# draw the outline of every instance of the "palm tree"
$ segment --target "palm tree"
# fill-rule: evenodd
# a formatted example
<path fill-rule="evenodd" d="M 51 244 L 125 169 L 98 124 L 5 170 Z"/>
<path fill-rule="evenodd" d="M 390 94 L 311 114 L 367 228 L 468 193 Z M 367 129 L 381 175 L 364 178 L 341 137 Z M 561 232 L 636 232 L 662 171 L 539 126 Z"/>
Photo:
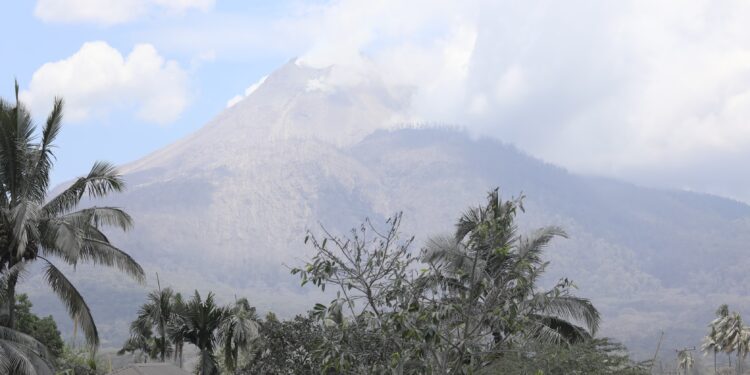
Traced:
<path fill-rule="evenodd" d="M 709 325 L 710 330 L 707 336 L 705 336 L 701 349 L 706 355 L 710 352 L 713 352 L 715 374 L 718 374 L 717 355 L 718 352 L 722 351 L 721 347 L 718 341 L 719 339 L 717 331 L 715 325 Z"/>
<path fill-rule="evenodd" d="M 737 355 L 738 369 L 738 373 L 743 374 L 744 360 L 747 356 L 750 349 L 750 327 L 746 326 L 742 326 L 739 338 L 737 342 Z"/>
<path fill-rule="evenodd" d="M 704 339 L 704 343 L 700 349 L 706 353 L 712 351 L 714 355 L 714 361 L 715 373 L 718 373 L 717 356 L 718 352 L 723 352 L 726 345 L 725 334 L 726 326 L 729 322 L 727 320 L 730 314 L 728 305 L 722 304 L 717 309 L 715 313 L 716 318 L 709 323 L 709 334 Z M 728 351 L 727 355 L 729 359 L 729 365 L 731 368 L 731 358 Z"/>
<path fill-rule="evenodd" d="M 566 279 L 549 291 L 537 290 L 537 282 L 548 264 L 542 260 L 543 249 L 554 237 L 566 235 L 561 229 L 554 227 L 543 228 L 526 237 L 518 235 L 515 219 L 518 210 L 523 210 L 522 198 L 502 202 L 496 189 L 489 193 L 487 204 L 467 211 L 459 220 L 454 237 L 432 237 L 422 255 L 431 271 L 421 278 L 425 290 L 437 291 L 440 296 L 438 305 L 449 305 L 451 309 L 438 311 L 445 326 L 441 335 L 452 337 L 451 360 L 457 367 L 481 368 L 482 361 L 474 353 L 497 352 L 502 346 L 529 340 L 552 343 L 571 343 L 591 338 L 596 331 L 600 320 L 599 314 L 589 300 L 570 294 L 573 284 Z M 584 328 L 574 323 L 583 322 Z"/>
<path fill-rule="evenodd" d="M 15 87 L 16 101 L 14 106 L 0 99 L 0 274 L 9 275 L 6 287 L 7 301 L 14 301 L 18 275 L 12 272 L 18 265 L 24 266 L 34 262 L 41 262 L 45 280 L 52 290 L 62 301 L 75 324 L 81 328 L 89 345 L 96 349 L 99 343 L 98 332 L 89 308 L 82 295 L 55 264 L 53 258 L 72 266 L 85 263 L 115 267 L 141 282 L 144 278 L 143 270 L 129 255 L 112 245 L 101 229 L 108 226 L 128 230 L 132 224 L 130 216 L 121 209 L 112 207 L 94 207 L 76 210 L 83 197 L 98 198 L 123 190 L 124 184 L 113 165 L 102 162 L 95 163 L 88 175 L 78 179 L 55 197 L 48 197 L 50 174 L 54 162 L 53 143 L 61 129 L 63 101 L 55 98 L 53 107 L 38 137 L 29 112 L 18 100 L 18 83 Z M 11 328 L 15 327 L 14 303 L 6 304 L 8 311 L 7 325 Z"/>
<path fill-rule="evenodd" d="M 737 350 L 737 372 L 742 371 L 742 359 L 746 357 L 747 353 L 750 348 L 750 328 L 744 326 L 742 319 L 739 313 L 735 312 L 729 313 L 728 309 L 726 305 L 722 305 L 717 312 L 717 318 L 710 324 L 715 325 L 717 346 L 726 353 L 729 360 L 729 365 L 731 368 L 731 354 Z"/>
<path fill-rule="evenodd" d="M 148 295 L 146 303 L 142 305 L 138 313 L 134 326 L 154 327 L 159 336 L 155 338 L 157 345 L 157 352 L 161 361 L 164 362 L 171 348 L 168 337 L 167 329 L 174 317 L 173 308 L 173 301 L 174 293 L 171 288 L 166 288 L 153 291 Z"/>
<path fill-rule="evenodd" d="M 178 292 L 173 295 L 171 303 L 172 307 L 173 315 L 171 320 L 167 327 L 167 331 L 168 337 L 174 346 L 174 357 L 175 361 L 181 369 L 183 366 L 183 352 L 185 339 L 183 333 L 184 333 L 181 329 L 181 321 L 180 317 L 184 316 L 186 311 L 186 305 L 183 300 L 182 295 Z"/>
<path fill-rule="evenodd" d="M 187 303 L 183 312 L 177 317 L 175 330 L 180 332 L 180 335 L 188 342 L 196 346 L 200 350 L 198 363 L 196 369 L 197 375 L 217 375 L 219 372 L 219 367 L 215 356 L 214 351 L 220 342 L 221 328 L 226 324 L 227 314 L 226 310 L 215 303 L 213 293 L 209 293 L 204 301 L 196 290 L 194 296 Z"/>
<path fill-rule="evenodd" d="M 135 353 L 135 361 L 139 361 L 140 356 L 145 364 L 148 360 L 157 358 L 160 350 L 157 340 L 153 336 L 152 330 L 150 325 L 140 324 L 143 323 L 137 320 L 131 323 L 130 332 L 130 336 L 126 341 L 123 346 L 118 352 L 118 355 L 122 355 L 126 353 Z"/>
<path fill-rule="evenodd" d="M 549 227 L 539 229 L 529 237 L 518 236 L 515 218 L 518 210 L 523 210 L 522 198 L 502 202 L 497 188 L 489 193 L 487 205 L 471 209 L 459 219 L 454 238 L 432 238 L 425 252 L 425 260 L 439 271 L 441 284 L 451 293 L 469 296 L 469 304 L 479 310 L 496 311 L 499 307 L 507 315 L 499 319 L 476 323 L 492 325 L 495 345 L 518 336 L 519 330 L 528 338 L 548 342 L 574 342 L 589 338 L 596 332 L 600 319 L 599 314 L 589 300 L 571 295 L 568 291 L 573 284 L 564 279 L 554 289 L 542 292 L 535 289 L 538 279 L 543 273 L 547 264 L 541 258 L 544 247 L 556 236 L 566 237 L 561 228 Z M 522 327 L 507 319 L 514 317 L 523 317 L 524 323 Z M 574 324 L 570 320 L 584 322 L 586 329 Z"/>
<path fill-rule="evenodd" d="M 251 344 L 258 336 L 258 319 L 255 308 L 251 307 L 247 299 L 243 298 L 236 301 L 234 305 L 226 309 L 226 318 L 222 326 L 220 327 L 222 347 L 225 357 L 224 361 L 229 372 L 234 372 L 237 366 L 240 351 L 249 349 Z"/>
<path fill-rule="evenodd" d="M 694 360 L 691 354 L 688 350 L 682 350 L 678 352 L 678 367 L 684 370 L 686 375 L 688 374 L 688 370 L 692 368 L 694 364 Z"/>

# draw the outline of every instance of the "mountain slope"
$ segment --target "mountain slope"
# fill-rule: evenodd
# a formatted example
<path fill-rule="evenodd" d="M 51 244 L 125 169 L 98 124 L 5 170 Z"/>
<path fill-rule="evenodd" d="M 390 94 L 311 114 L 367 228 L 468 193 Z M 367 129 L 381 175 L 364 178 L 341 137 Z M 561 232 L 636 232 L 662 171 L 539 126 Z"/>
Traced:
<path fill-rule="evenodd" d="M 137 222 L 134 231 L 125 235 L 113 234 L 113 240 L 127 250 L 152 273 L 159 271 L 162 282 L 184 291 L 213 289 L 226 301 L 236 294 L 248 296 L 261 310 L 272 309 L 286 315 L 304 311 L 314 301 L 326 298 L 299 288 L 285 266 L 307 254 L 302 241 L 306 229 L 316 230 L 321 223 L 334 232 L 345 232 L 369 216 L 376 221 L 399 211 L 404 211 L 404 233 L 417 235 L 417 245 L 430 235 L 449 232 L 460 213 L 470 205 L 481 203 L 489 189 L 499 185 L 504 196 L 527 194 L 527 214 L 521 216 L 522 230 L 545 225 L 560 225 L 570 233 L 570 240 L 556 240 L 547 253 L 552 263 L 547 280 L 551 282 L 564 275 L 576 281 L 581 295 L 591 297 L 604 314 L 604 334 L 616 336 L 643 353 L 653 349 L 659 330 L 667 331 L 668 345 L 696 345 L 715 306 L 726 301 L 736 308 L 750 308 L 748 262 L 743 256 L 750 239 L 750 207 L 735 201 L 693 193 L 648 189 L 613 180 L 575 175 L 522 153 L 510 146 L 493 139 L 473 139 L 461 131 L 432 128 L 397 128 L 408 119 L 408 88 L 386 87 L 379 79 L 337 68 L 317 69 L 289 63 L 270 76 L 252 95 L 226 111 L 193 135 L 123 168 L 130 190 L 105 202 L 126 208 Z M 76 272 L 81 288 L 89 297 L 94 313 L 110 345 L 117 346 L 144 293 L 142 288 L 97 270 L 83 269 Z M 60 309 L 30 282 L 26 284 L 39 307 L 57 313 Z"/>

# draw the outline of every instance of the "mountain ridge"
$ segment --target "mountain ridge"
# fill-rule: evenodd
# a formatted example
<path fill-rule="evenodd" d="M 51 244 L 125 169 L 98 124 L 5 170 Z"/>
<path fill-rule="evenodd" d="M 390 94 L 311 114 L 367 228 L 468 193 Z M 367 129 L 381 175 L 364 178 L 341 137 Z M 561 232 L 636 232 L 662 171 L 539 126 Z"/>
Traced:
<path fill-rule="evenodd" d="M 141 262 L 150 274 L 159 272 L 162 282 L 185 292 L 214 290 L 224 299 L 244 294 L 263 311 L 273 310 L 286 315 L 299 313 L 328 297 L 300 287 L 284 266 L 310 254 L 302 242 L 306 230 L 317 231 L 321 223 L 333 232 L 343 234 L 369 217 L 376 223 L 398 211 L 404 211 L 403 233 L 418 237 L 414 252 L 428 236 L 450 232 L 456 219 L 468 207 L 482 202 L 488 190 L 499 186 L 504 197 L 525 193 L 527 213 L 519 218 L 523 231 L 546 225 L 560 225 L 568 231 L 570 239 L 553 242 L 546 254 L 551 263 L 546 283 L 565 276 L 577 282 L 582 296 L 590 297 L 604 314 L 603 333 L 621 339 L 639 353 L 651 351 L 659 330 L 667 330 L 670 345 L 697 344 L 716 305 L 728 302 L 740 309 L 750 309 L 750 276 L 745 275 L 744 245 L 750 241 L 750 205 L 698 193 L 647 188 L 613 179 L 579 175 L 538 159 L 496 139 L 471 137 L 466 131 L 429 127 L 408 128 L 408 88 L 388 88 L 380 78 L 365 79 L 336 67 L 317 69 L 291 62 L 269 76 L 251 95 L 223 112 L 190 136 L 122 167 L 129 190 L 98 203 L 124 207 L 134 218 L 137 226 L 128 234 L 113 233 L 111 239 Z M 108 345 L 119 346 L 145 289 L 99 270 L 82 268 L 74 276 L 90 302 Z M 29 288 L 36 305 L 58 317 L 64 316 L 44 292 Z M 112 294 L 122 297 L 111 303 Z"/>

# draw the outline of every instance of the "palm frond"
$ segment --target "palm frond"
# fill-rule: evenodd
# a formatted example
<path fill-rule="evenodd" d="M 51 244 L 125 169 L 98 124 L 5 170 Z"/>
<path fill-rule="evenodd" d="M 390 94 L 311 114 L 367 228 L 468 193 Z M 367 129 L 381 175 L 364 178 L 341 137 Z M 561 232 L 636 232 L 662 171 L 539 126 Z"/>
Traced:
<path fill-rule="evenodd" d="M 548 344 L 560 344 L 567 343 L 566 339 L 563 333 L 547 325 L 542 321 L 538 320 L 532 320 L 529 324 L 529 326 L 526 331 L 528 337 L 537 342 Z"/>
<path fill-rule="evenodd" d="M 17 345 L 25 347 L 42 357 L 46 358 L 50 358 L 51 356 L 46 347 L 36 339 L 19 331 L 4 326 L 0 326 L 0 341 L 17 344 Z"/>
<path fill-rule="evenodd" d="M 68 264 L 73 266 L 77 265 L 83 245 L 83 230 L 69 222 L 61 220 L 48 220 L 40 223 L 40 231 L 42 235 L 40 239 L 42 247 L 42 254 L 46 256 L 53 255 L 63 260 Z"/>
<path fill-rule="evenodd" d="M 8 283 L 12 281 L 16 281 L 22 279 L 25 275 L 27 273 L 26 262 L 20 262 L 0 273 L 0 306 L 7 302 L 9 298 L 8 294 Z"/>
<path fill-rule="evenodd" d="M 559 333 L 560 337 L 565 343 L 572 344 L 578 343 L 592 339 L 593 335 L 585 329 L 564 319 L 554 316 L 533 315 L 532 318 L 536 320 L 536 324 L 541 324 Z"/>
<path fill-rule="evenodd" d="M 475 230 L 478 224 L 483 220 L 484 213 L 483 208 L 479 207 L 467 210 L 461 217 L 457 223 L 455 232 L 454 237 L 457 241 L 461 241 L 470 233 Z"/>
<path fill-rule="evenodd" d="M 118 228 L 124 231 L 131 229 L 133 225 L 133 221 L 130 215 L 120 208 L 112 207 L 91 207 L 63 215 L 59 219 L 69 222 L 78 227 L 83 227 L 92 226 L 98 228 L 105 226 Z"/>
<path fill-rule="evenodd" d="M 8 373 L 31 374 L 53 374 L 53 366 L 51 362 L 51 356 L 46 347 L 34 338 L 18 331 L 0 325 L 0 369 L 13 369 L 17 372 L 10 372 Z"/>
<path fill-rule="evenodd" d="M 78 178 L 72 185 L 44 205 L 43 210 L 46 216 L 50 217 L 64 214 L 69 212 L 77 206 L 85 194 L 92 198 L 97 198 L 105 196 L 112 192 L 120 192 L 124 190 L 125 186 L 124 180 L 121 177 L 114 166 L 105 162 L 96 162 L 87 176 Z"/>
<path fill-rule="evenodd" d="M 46 196 L 50 179 L 50 173 L 52 166 L 54 157 L 52 150 L 54 146 L 52 142 L 54 141 L 60 132 L 63 113 L 63 100 L 59 98 L 55 98 L 53 108 L 48 117 L 42 132 L 42 139 L 38 146 L 34 148 L 30 155 L 28 170 L 24 179 L 24 195 L 29 197 L 35 201 L 43 201 Z"/>
<path fill-rule="evenodd" d="M 599 312 L 588 299 L 567 295 L 565 296 L 556 296 L 548 299 L 543 306 L 541 311 L 546 314 L 565 319 L 572 319 L 584 323 L 591 335 L 595 334 L 598 329 L 601 319 Z"/>
<path fill-rule="evenodd" d="M 69 280 L 64 275 L 59 269 L 46 259 L 39 257 L 47 264 L 44 268 L 45 278 L 53 291 L 58 296 L 65 306 L 69 315 L 74 321 L 74 323 L 80 326 L 87 342 L 93 349 L 97 348 L 99 344 L 98 332 L 92 315 L 89 308 L 84 299 L 79 292 Z"/>
<path fill-rule="evenodd" d="M 12 208 L 10 214 L 14 223 L 13 227 L 11 247 L 15 252 L 14 256 L 19 259 L 27 249 L 27 245 L 32 241 L 37 239 L 39 235 L 38 227 L 34 224 L 39 217 L 39 207 L 37 203 L 29 200 L 22 200 Z"/>
<path fill-rule="evenodd" d="M 11 345 L 0 340 L 0 372 L 4 374 L 33 375 L 38 375 L 36 369 L 28 356 L 23 353 L 17 346 Z"/>
<path fill-rule="evenodd" d="M 87 262 L 98 265 L 104 265 L 110 267 L 114 267 L 130 276 L 139 283 L 145 282 L 145 273 L 141 266 L 128 254 L 107 242 L 90 238 L 84 238 L 82 246 L 80 250 L 80 261 Z"/>
<path fill-rule="evenodd" d="M 519 257 L 524 258 L 538 257 L 538 255 L 542 252 L 544 247 L 555 237 L 560 237 L 567 238 L 566 232 L 561 228 L 553 226 L 545 227 L 537 230 L 530 236 L 519 239 L 518 244 L 518 251 Z"/>

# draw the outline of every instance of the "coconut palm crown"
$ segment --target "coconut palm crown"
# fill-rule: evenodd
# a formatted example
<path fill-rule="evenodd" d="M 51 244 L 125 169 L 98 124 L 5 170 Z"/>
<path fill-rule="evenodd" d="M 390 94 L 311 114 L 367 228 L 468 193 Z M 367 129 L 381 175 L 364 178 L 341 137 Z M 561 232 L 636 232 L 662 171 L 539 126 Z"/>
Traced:
<path fill-rule="evenodd" d="M 523 197 L 504 201 L 499 196 L 498 188 L 488 194 L 487 204 L 469 210 L 459 219 L 454 236 L 433 238 L 425 249 L 424 258 L 436 272 L 437 282 L 449 298 L 465 301 L 467 313 L 458 327 L 483 327 L 491 334 L 496 345 L 521 340 L 530 340 L 546 342 L 567 343 L 588 339 L 594 335 L 600 322 L 599 313 L 589 300 L 575 296 L 569 291 L 575 286 L 568 280 L 563 280 L 551 290 L 539 290 L 537 284 L 547 265 L 542 258 L 543 250 L 554 237 L 567 236 L 562 229 L 555 227 L 544 227 L 527 236 L 519 235 L 515 219 L 519 210 L 523 210 Z M 586 327 L 578 326 L 579 321 Z"/>
<path fill-rule="evenodd" d="M 131 217 L 121 209 L 113 207 L 93 207 L 78 209 L 83 198 L 96 199 L 124 190 L 124 182 L 114 167 L 106 162 L 96 162 L 87 175 L 77 179 L 55 196 L 49 197 L 50 173 L 54 164 L 54 141 L 60 132 L 63 115 L 63 101 L 57 98 L 39 133 L 33 122 L 30 113 L 18 99 L 18 84 L 15 85 L 15 104 L 0 100 L 0 275 L 8 276 L 5 287 L 7 316 L 5 325 L 13 330 L 15 323 L 13 303 L 17 284 L 21 281 L 22 271 L 32 263 L 40 263 L 45 281 L 62 302 L 76 325 L 80 327 L 88 344 L 95 349 L 99 344 L 99 335 L 90 310 L 82 295 L 65 275 L 59 264 L 74 266 L 85 263 L 116 268 L 138 281 L 144 281 L 143 270 L 133 258 L 112 244 L 102 230 L 107 226 L 127 231 L 132 225 Z"/>

